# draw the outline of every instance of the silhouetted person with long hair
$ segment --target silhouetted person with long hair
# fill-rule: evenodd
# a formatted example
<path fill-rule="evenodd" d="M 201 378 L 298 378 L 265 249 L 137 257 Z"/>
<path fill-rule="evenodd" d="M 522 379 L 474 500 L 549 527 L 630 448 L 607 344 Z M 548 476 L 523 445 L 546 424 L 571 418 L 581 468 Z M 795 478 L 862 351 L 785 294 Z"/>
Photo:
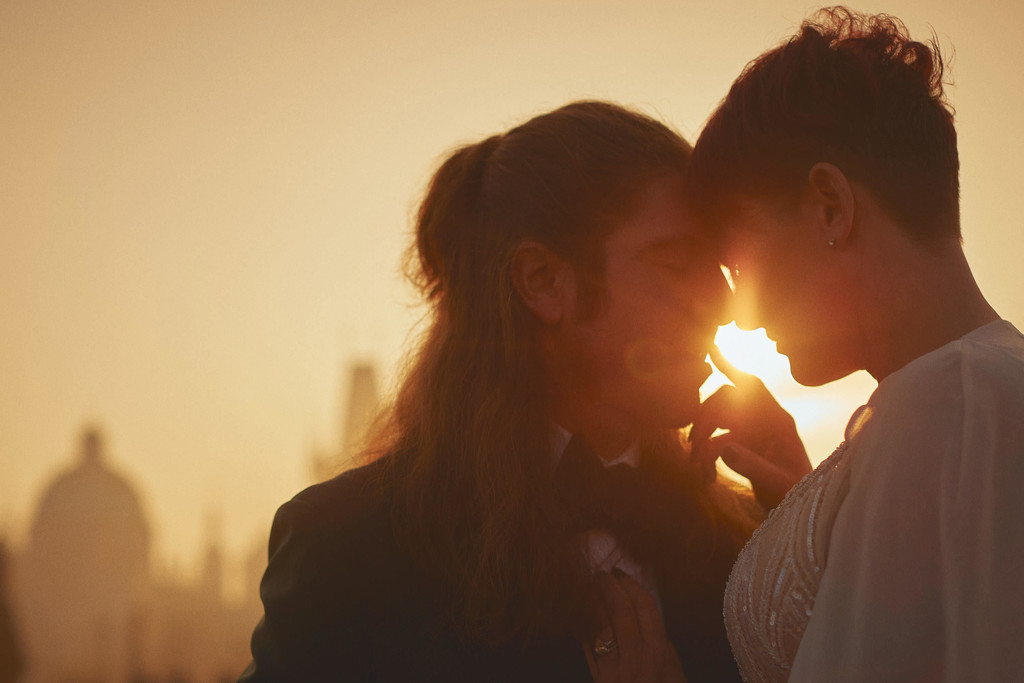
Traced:
<path fill-rule="evenodd" d="M 616 645 L 648 628 L 648 648 L 659 658 L 658 671 L 684 671 L 691 682 L 738 680 L 721 621 L 722 593 L 729 568 L 752 527 L 738 495 L 692 470 L 677 431 L 691 422 L 708 369 L 705 358 L 718 324 L 725 321 L 729 290 L 715 257 L 690 220 L 682 185 L 692 149 L 676 133 L 642 115 L 607 103 L 579 101 L 452 153 L 435 173 L 419 211 L 408 269 L 429 307 L 429 324 L 368 453 L 371 463 L 304 491 L 278 511 L 271 534 L 270 561 L 260 589 L 266 614 L 252 636 L 253 660 L 242 681 L 587 681 L 596 670 L 617 671 L 624 665 Z M 611 632 L 605 604 L 635 601 L 640 609 L 631 631 Z M 641 585 L 655 597 L 636 598 Z"/>

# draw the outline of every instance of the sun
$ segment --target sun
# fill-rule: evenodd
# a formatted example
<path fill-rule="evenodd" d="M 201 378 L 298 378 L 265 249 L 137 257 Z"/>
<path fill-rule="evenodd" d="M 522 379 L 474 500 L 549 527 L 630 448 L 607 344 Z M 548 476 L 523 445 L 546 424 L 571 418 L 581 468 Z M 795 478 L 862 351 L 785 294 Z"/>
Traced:
<path fill-rule="evenodd" d="M 719 328 L 715 340 L 716 345 L 727 359 L 739 369 L 757 376 L 769 387 L 790 377 L 789 360 L 777 352 L 775 342 L 768 338 L 763 328 L 750 331 L 740 330 L 734 322 Z M 702 388 L 702 393 L 706 396 L 729 381 L 717 369 Z"/>
<path fill-rule="evenodd" d="M 749 331 L 740 330 L 734 322 L 719 328 L 714 342 L 729 361 L 741 370 L 758 376 L 766 381 L 780 375 L 789 376 L 789 363 L 787 358 L 776 351 L 776 343 L 767 337 L 764 327 Z"/>
<path fill-rule="evenodd" d="M 868 373 L 862 371 L 822 387 L 809 388 L 800 385 L 791 376 L 788 359 L 777 352 L 775 343 L 767 337 L 764 329 L 745 331 L 738 329 L 734 323 L 719 328 L 714 342 L 723 355 L 739 370 L 750 373 L 760 378 L 782 408 L 794 418 L 799 434 L 806 445 L 812 463 L 817 464 L 842 440 L 844 426 L 852 413 L 865 402 L 878 385 Z M 705 400 L 724 385 L 731 383 L 718 368 L 712 374 L 701 388 L 701 401 Z M 719 462 L 719 471 L 735 479 L 738 475 L 731 472 L 723 463 Z"/>

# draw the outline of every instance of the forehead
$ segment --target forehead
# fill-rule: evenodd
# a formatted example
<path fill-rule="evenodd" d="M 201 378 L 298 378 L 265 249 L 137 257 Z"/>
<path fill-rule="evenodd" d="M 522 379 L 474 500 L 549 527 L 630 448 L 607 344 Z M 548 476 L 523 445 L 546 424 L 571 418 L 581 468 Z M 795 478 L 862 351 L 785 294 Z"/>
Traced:
<path fill-rule="evenodd" d="M 774 243 L 784 242 L 793 237 L 792 227 L 795 222 L 795 216 L 779 203 L 765 199 L 744 198 L 735 202 L 728 213 L 718 221 L 715 232 L 715 240 L 719 249 L 727 253 L 739 247 L 768 242 Z"/>
<path fill-rule="evenodd" d="M 795 220 L 798 209 L 782 198 L 760 197 L 743 197 L 734 200 L 729 210 L 720 222 L 722 231 L 727 234 L 735 232 L 766 232 Z"/>
<path fill-rule="evenodd" d="M 675 176 L 653 180 L 640 190 L 630 212 L 608 238 L 609 251 L 619 251 L 634 253 L 682 245 L 702 240 L 703 233 L 685 204 L 682 179 Z"/>

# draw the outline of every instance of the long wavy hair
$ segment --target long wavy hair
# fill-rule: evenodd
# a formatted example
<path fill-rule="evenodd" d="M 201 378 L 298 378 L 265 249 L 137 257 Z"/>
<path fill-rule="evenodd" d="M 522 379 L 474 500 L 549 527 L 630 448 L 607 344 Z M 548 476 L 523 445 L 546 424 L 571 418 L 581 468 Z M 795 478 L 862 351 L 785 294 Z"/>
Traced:
<path fill-rule="evenodd" d="M 501 135 L 454 150 L 435 173 L 419 209 L 407 265 L 408 274 L 430 308 L 424 338 L 408 360 L 407 372 L 393 404 L 379 421 L 366 458 L 383 460 L 381 484 L 394 493 L 393 522 L 397 538 L 419 564 L 445 585 L 451 618 L 472 640 L 494 644 L 554 633 L 576 632 L 586 621 L 590 580 L 581 547 L 573 542 L 552 485 L 551 425 L 532 315 L 519 298 L 509 274 L 515 248 L 525 240 L 538 241 L 570 261 L 584 285 L 582 293 L 594 311 L 600 306 L 603 238 L 628 214 L 640 189 L 657 177 L 685 174 L 691 148 L 682 138 L 654 119 L 609 103 L 582 100 L 537 117 Z M 681 496 L 701 502 L 704 527 L 721 520 L 708 489 L 687 474 Z M 730 531 L 742 535 L 750 530 L 731 522 Z"/>

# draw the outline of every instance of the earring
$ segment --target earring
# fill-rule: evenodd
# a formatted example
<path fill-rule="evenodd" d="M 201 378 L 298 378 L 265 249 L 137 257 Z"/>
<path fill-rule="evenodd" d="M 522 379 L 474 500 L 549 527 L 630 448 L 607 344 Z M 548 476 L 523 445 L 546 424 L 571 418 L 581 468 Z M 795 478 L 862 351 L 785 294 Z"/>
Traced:
<path fill-rule="evenodd" d="M 829 238 L 828 245 L 830 247 L 834 247 L 836 243 L 836 239 L 834 238 L 830 239 Z"/>

